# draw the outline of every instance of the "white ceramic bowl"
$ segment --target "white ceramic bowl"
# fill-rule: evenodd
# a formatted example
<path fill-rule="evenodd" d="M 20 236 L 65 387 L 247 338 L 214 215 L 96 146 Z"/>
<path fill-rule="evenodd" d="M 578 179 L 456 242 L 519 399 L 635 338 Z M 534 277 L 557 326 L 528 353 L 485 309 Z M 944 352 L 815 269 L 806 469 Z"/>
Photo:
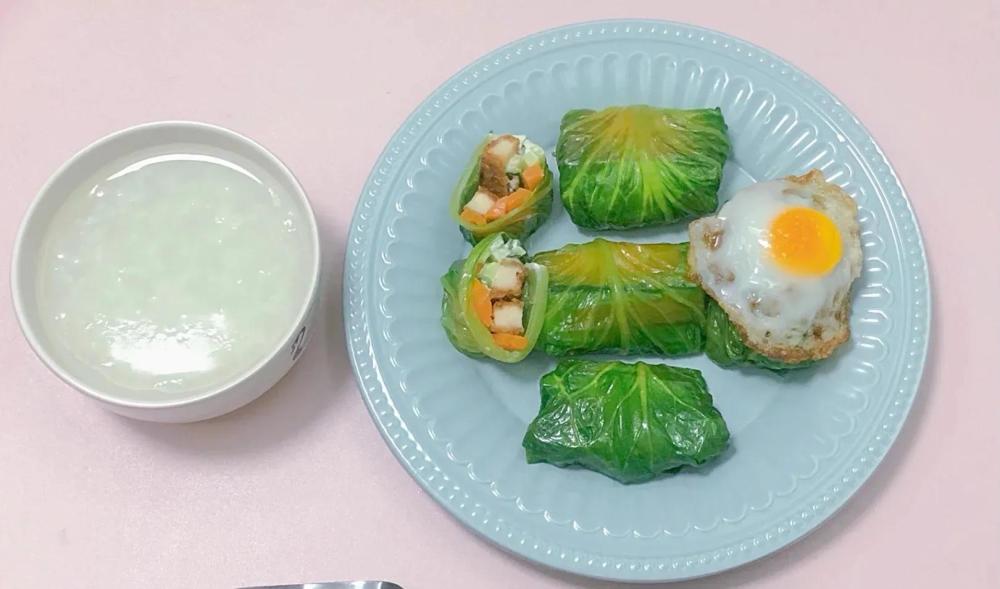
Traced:
<path fill-rule="evenodd" d="M 42 188 L 25 216 L 16 239 L 12 263 L 11 287 L 15 310 L 24 335 L 37 355 L 62 380 L 119 414 L 137 419 L 165 422 L 187 422 L 211 418 L 233 410 L 257 398 L 275 384 L 294 364 L 308 340 L 311 320 L 318 296 L 320 277 L 320 246 L 315 218 L 304 191 L 290 170 L 265 148 L 248 138 L 218 126 L 195 122 L 167 121 L 142 124 L 114 133 L 97 141 L 75 155 L 54 174 Z M 288 325 L 278 344 L 250 368 L 224 384 L 209 390 L 157 400 L 112 383 L 64 354 L 54 354 L 41 323 L 36 294 L 37 262 L 41 244 L 52 217 L 72 190 L 105 164 L 138 151 L 176 143 L 205 145 L 251 161 L 270 174 L 300 207 L 308 237 L 310 259 L 304 265 L 310 274 L 307 295 L 303 298 L 294 323 Z"/>

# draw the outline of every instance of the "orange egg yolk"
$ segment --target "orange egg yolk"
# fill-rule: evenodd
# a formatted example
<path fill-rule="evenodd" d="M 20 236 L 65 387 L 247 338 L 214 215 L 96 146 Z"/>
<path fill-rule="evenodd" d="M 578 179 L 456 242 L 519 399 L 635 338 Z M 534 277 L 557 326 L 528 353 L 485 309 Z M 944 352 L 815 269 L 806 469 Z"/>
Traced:
<path fill-rule="evenodd" d="M 829 217 L 819 211 L 805 207 L 793 207 L 783 211 L 772 220 L 769 231 L 769 250 L 772 257 L 779 267 L 790 273 L 809 276 L 819 276 L 828 273 L 835 267 L 842 257 L 842 239 L 837 227 Z"/>

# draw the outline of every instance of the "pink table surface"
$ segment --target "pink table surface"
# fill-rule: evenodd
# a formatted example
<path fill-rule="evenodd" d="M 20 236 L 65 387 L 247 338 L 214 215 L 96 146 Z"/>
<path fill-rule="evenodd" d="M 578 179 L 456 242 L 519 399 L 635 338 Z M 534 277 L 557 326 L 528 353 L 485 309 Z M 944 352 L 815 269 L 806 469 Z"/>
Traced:
<path fill-rule="evenodd" d="M 817 587 L 995 587 L 1000 586 L 1000 392 L 998 384 L 1000 251 L 996 161 L 1000 149 L 999 8 L 987 2 L 895 2 L 788 0 L 765 2 L 505 2 L 497 15 L 457 2 L 211 2 L 207 0 L 14 2 L 0 2 L 0 276 L 7 281 L 11 244 L 21 216 L 45 178 L 74 151 L 103 134 L 142 121 L 183 117 L 222 124 L 257 138 L 290 164 L 313 199 L 323 235 L 327 278 L 319 331 L 299 365 L 268 395 L 240 411 L 213 421 L 189 425 L 156 425 L 118 418 L 56 380 L 31 353 L 16 325 L 5 284 L 0 295 L 0 587 L 122 587 L 196 587 L 373 577 L 397 580 L 409 589 L 435 587 L 604 587 L 610 585 L 543 569 L 510 556 L 467 532 L 413 482 L 384 445 L 360 398 L 345 354 L 340 297 L 343 249 L 351 211 L 370 167 L 391 134 L 416 104 L 449 75 L 486 51 L 529 32 L 578 20 L 632 16 L 681 20 L 728 32 L 773 50 L 814 75 L 850 106 L 884 147 L 908 190 L 924 231 L 933 274 L 935 309 L 929 363 L 919 398 L 899 441 L 867 485 L 825 526 L 784 552 L 734 571 L 680 586 Z"/>

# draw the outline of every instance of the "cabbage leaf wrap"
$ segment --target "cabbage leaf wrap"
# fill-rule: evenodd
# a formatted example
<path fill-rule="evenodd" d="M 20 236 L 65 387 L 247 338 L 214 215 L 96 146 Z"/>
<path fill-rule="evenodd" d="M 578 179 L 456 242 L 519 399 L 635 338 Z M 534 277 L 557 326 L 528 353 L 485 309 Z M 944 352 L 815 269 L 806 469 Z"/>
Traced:
<path fill-rule="evenodd" d="M 504 232 L 517 239 L 523 240 L 536 231 L 548 218 L 551 212 L 553 197 L 553 175 L 545 158 L 541 159 L 540 164 L 543 170 L 543 178 L 532 190 L 532 194 L 524 203 L 500 217 L 485 224 L 477 225 L 460 218 L 461 211 L 474 195 L 479 187 L 483 152 L 494 136 L 488 135 L 475 149 L 452 194 L 450 202 L 450 211 L 466 240 L 474 245 L 484 238 L 500 232 Z"/>
<path fill-rule="evenodd" d="M 584 109 L 568 111 L 563 117 L 555 153 L 558 162 L 561 199 L 573 222 L 579 226 L 592 229 L 625 229 L 666 224 L 716 211 L 723 166 L 731 149 L 721 109 L 668 109 L 642 105 L 620 107 L 610 107 L 600 111 Z"/>
<path fill-rule="evenodd" d="M 488 357 L 501 362 L 512 363 L 520 361 L 530 353 L 539 337 L 543 323 L 546 304 L 547 272 L 544 267 L 531 263 L 525 265 L 526 275 L 523 298 L 525 309 L 525 336 L 530 344 L 523 350 L 507 350 L 498 345 L 490 331 L 478 318 L 472 305 L 471 286 L 478 269 L 490 258 L 494 243 L 510 241 L 509 235 L 499 233 L 487 237 L 476 245 L 466 259 L 454 262 L 441 280 L 444 293 L 442 304 L 442 325 L 450 341 L 456 349 L 471 357 Z"/>
<path fill-rule="evenodd" d="M 752 349 L 745 344 L 739 331 L 729 318 L 724 309 L 713 299 L 709 298 L 706 314 L 706 334 L 705 353 L 713 362 L 722 367 L 754 366 L 778 373 L 785 373 L 791 370 L 812 366 L 816 361 L 807 361 L 799 363 L 789 363 L 768 357 Z"/>
<path fill-rule="evenodd" d="M 557 250 L 536 254 L 533 261 L 547 268 L 549 277 L 548 296 L 541 346 L 548 355 L 561 356 L 588 353 L 611 353 L 623 355 L 648 354 L 675 356 L 701 352 L 703 348 L 706 294 L 687 277 L 687 243 L 642 244 L 610 241 L 599 238 L 588 243 L 567 245 Z"/>
<path fill-rule="evenodd" d="M 570 359 L 560 361 L 555 369 L 542 377 L 540 385 L 541 405 L 538 414 L 530 424 L 522 443 L 528 463 L 546 462 L 558 466 L 580 466 L 603 474 L 624 483 L 639 483 L 686 466 L 700 466 L 719 456 L 727 446 L 730 435 L 724 420 L 716 407 L 699 370 L 655 364 Z"/>

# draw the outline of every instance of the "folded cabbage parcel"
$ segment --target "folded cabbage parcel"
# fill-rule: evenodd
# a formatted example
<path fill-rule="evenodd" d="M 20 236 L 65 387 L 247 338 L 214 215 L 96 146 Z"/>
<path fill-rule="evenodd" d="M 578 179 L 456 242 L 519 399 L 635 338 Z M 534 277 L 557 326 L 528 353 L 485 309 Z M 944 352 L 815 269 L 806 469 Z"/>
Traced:
<path fill-rule="evenodd" d="M 452 194 L 450 209 L 463 235 L 470 243 L 475 244 L 486 237 L 501 232 L 522 240 L 534 232 L 550 215 L 552 203 L 552 173 L 547 164 L 544 149 L 524 136 L 507 134 L 501 135 L 489 134 L 474 151 Z"/>
<path fill-rule="evenodd" d="M 743 338 L 736 326 L 729 318 L 723 308 L 713 299 L 709 298 L 706 314 L 706 333 L 705 354 L 719 366 L 726 367 L 753 366 L 766 369 L 780 374 L 796 369 L 808 367 L 814 365 L 816 361 L 806 361 L 795 363 L 789 363 L 771 358 L 753 350 L 744 343 Z"/>
<path fill-rule="evenodd" d="M 718 457 L 727 447 L 730 435 L 724 419 L 715 407 L 701 373 L 697 370 L 656 364 L 573 360 L 562 360 L 555 369 L 541 378 L 541 408 L 529 426 L 523 442 L 528 463 L 546 462 L 559 466 L 580 466 L 601 473 L 624 483 L 640 483 L 685 466 L 700 466 Z"/>
<path fill-rule="evenodd" d="M 587 243 L 567 245 L 557 250 L 537 254 L 532 260 L 548 270 L 548 295 L 542 339 L 543 350 L 550 355 L 562 356 L 586 353 L 647 354 L 675 356 L 701 352 L 704 344 L 705 293 L 687 277 L 687 243 L 642 244 L 610 241 L 600 238 Z"/>
<path fill-rule="evenodd" d="M 545 268 L 533 263 L 526 263 L 526 253 L 519 241 L 503 233 L 487 236 L 476 245 L 466 259 L 455 261 L 441 280 L 444 292 L 442 304 L 442 325 L 454 348 L 472 357 L 484 356 L 506 363 L 518 362 L 529 354 L 538 340 L 543 323 L 546 305 L 547 273 Z"/>
<path fill-rule="evenodd" d="M 582 227 L 594 229 L 625 229 L 672 223 L 682 219 L 715 211 L 723 167 L 730 150 L 725 123 L 720 109 L 668 109 L 642 105 L 608 108 L 598 111 L 584 109 L 568 111 L 563 117 L 556 149 L 562 201 L 574 223 Z"/>

